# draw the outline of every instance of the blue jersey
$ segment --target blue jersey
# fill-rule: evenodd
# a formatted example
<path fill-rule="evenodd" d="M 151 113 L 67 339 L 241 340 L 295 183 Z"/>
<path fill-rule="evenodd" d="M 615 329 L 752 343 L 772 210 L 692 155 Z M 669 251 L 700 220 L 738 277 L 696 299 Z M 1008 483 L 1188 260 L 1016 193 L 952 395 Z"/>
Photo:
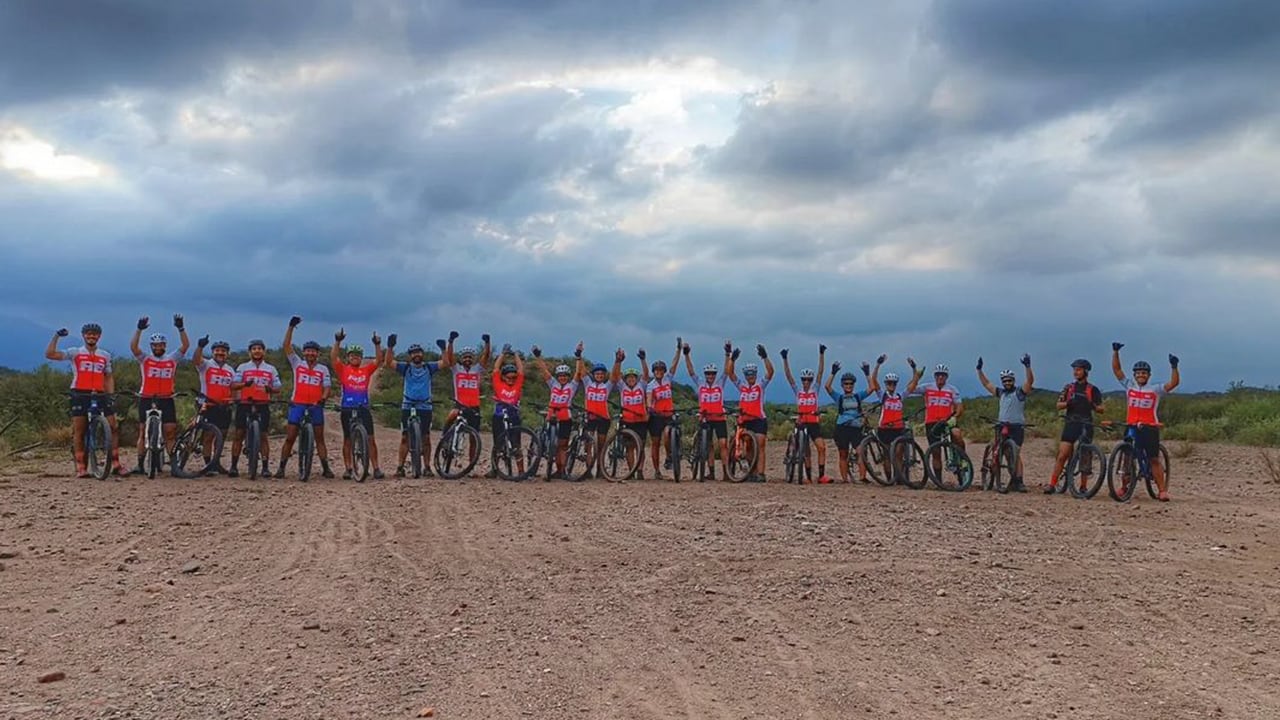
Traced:
<path fill-rule="evenodd" d="M 867 391 L 860 391 L 852 393 L 843 393 L 833 389 L 828 391 L 829 396 L 835 401 L 838 414 L 836 424 L 843 426 L 858 426 L 862 425 L 861 402 L 872 394 Z"/>
<path fill-rule="evenodd" d="M 413 403 L 421 405 L 430 404 L 432 400 L 432 377 L 439 369 L 439 362 L 425 362 L 421 365 L 414 365 L 408 362 L 397 362 L 395 371 L 404 378 L 403 399 L 405 403 Z"/>

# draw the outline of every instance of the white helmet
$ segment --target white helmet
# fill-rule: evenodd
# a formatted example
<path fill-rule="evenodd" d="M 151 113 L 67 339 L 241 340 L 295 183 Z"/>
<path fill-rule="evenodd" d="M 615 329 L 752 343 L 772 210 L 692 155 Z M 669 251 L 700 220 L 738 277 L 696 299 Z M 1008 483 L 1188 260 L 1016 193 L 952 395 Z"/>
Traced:
<path fill-rule="evenodd" d="M 703 374 L 712 373 L 717 373 L 719 368 L 714 364 L 708 364 L 703 367 Z"/>
<path fill-rule="evenodd" d="M 949 375 L 949 368 L 946 364 L 940 363 L 935 365 L 934 372 L 936 374 L 945 374 Z"/>
<path fill-rule="evenodd" d="M 1001 371 L 999 376 L 1001 381 L 1008 380 L 1015 380 L 1016 378 L 1015 373 L 1011 370 L 1005 370 Z"/>
<path fill-rule="evenodd" d="M 554 375 L 571 374 L 571 370 L 568 365 L 564 364 L 559 364 L 554 369 Z"/>
<path fill-rule="evenodd" d="M 149 342 L 152 344 L 167 343 L 167 337 L 162 333 L 152 333 L 149 338 Z"/>
<path fill-rule="evenodd" d="M 469 345 L 461 348 L 458 354 L 461 356 L 472 356 L 476 355 L 476 351 L 475 347 Z"/>
<path fill-rule="evenodd" d="M 886 383 L 899 381 L 899 374 L 891 372 L 884 375 L 884 380 Z"/>
<path fill-rule="evenodd" d="M 801 370 L 800 375 L 801 380 L 812 380 L 815 376 L 815 372 L 811 369 L 806 368 Z"/>

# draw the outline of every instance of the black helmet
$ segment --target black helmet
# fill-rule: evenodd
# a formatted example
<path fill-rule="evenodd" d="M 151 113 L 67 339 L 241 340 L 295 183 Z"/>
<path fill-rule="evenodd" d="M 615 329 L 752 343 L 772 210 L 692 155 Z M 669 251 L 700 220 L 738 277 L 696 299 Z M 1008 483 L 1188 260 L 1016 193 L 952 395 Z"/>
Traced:
<path fill-rule="evenodd" d="M 261 339 L 254 339 L 250 340 L 247 346 L 250 350 L 256 346 L 263 348 L 265 351 L 265 342 Z"/>
<path fill-rule="evenodd" d="M 82 334 L 91 333 L 97 333 L 101 334 L 102 330 L 101 326 L 96 323 L 87 323 L 82 326 L 81 331 Z"/>
<path fill-rule="evenodd" d="M 1151 371 L 1151 367 L 1149 363 L 1145 361 L 1137 361 L 1133 366 L 1132 371 L 1136 373 L 1136 372 L 1143 371 L 1150 373 Z"/>
<path fill-rule="evenodd" d="M 220 340 L 221 341 L 216 341 L 211 345 L 211 349 L 215 351 L 219 349 L 230 351 L 230 346 L 228 342 Z"/>
<path fill-rule="evenodd" d="M 501 374 L 517 373 L 517 369 L 516 365 L 510 363 L 506 363 L 501 368 Z"/>
<path fill-rule="evenodd" d="M 1086 359 L 1078 358 L 1071 363 L 1071 368 L 1079 368 L 1083 369 L 1087 372 L 1091 371 L 1092 367 L 1091 362 Z"/>
<path fill-rule="evenodd" d="M 315 341 L 307 341 L 303 346 L 303 350 L 313 350 L 320 351 L 320 345 Z"/>

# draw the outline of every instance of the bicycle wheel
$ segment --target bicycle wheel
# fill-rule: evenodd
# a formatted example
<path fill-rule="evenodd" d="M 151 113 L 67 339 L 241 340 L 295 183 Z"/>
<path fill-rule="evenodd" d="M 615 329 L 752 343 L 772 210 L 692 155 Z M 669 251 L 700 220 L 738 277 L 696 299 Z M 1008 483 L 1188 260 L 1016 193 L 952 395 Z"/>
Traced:
<path fill-rule="evenodd" d="M 793 432 L 789 435 L 784 457 L 784 475 L 786 483 L 790 484 L 797 482 L 800 464 L 799 441 L 799 433 Z"/>
<path fill-rule="evenodd" d="M 980 487 L 983 491 L 994 490 L 999 481 L 1000 465 L 998 456 L 994 449 L 995 445 L 995 441 L 985 445 L 980 469 L 981 482 Z"/>
<path fill-rule="evenodd" d="M 1161 462 L 1165 475 L 1166 487 L 1168 487 L 1170 475 L 1170 460 L 1168 452 L 1162 442 L 1158 448 Z M 1158 488 L 1155 483 L 1153 473 L 1144 476 L 1145 485 L 1148 493 L 1151 499 L 1158 499 Z"/>
<path fill-rule="evenodd" d="M 220 430 L 213 423 L 203 422 L 188 429 L 176 440 L 174 454 L 174 470 L 186 472 L 189 464 L 194 468 L 191 472 L 197 476 L 202 476 L 215 467 L 223 449 L 224 439 Z M 206 441 L 210 442 L 210 453 L 205 457 L 204 446 Z M 192 461 L 198 456 L 199 460 L 193 465 Z"/>
<path fill-rule="evenodd" d="M 308 422 L 303 422 L 298 437 L 298 462 L 299 480 L 304 482 L 308 481 L 311 473 L 314 442 L 314 427 Z"/>
<path fill-rule="evenodd" d="M 706 429 L 699 429 L 691 452 L 690 463 L 692 477 L 699 482 L 705 482 L 708 462 L 711 430 Z"/>
<path fill-rule="evenodd" d="M 407 432 L 409 457 L 412 477 L 416 479 L 422 477 L 424 461 L 422 449 L 423 445 L 423 432 L 421 419 L 416 416 L 411 416 L 408 423 Z"/>
<path fill-rule="evenodd" d="M 92 418 L 86 427 L 84 441 L 88 465 L 92 476 L 99 480 L 104 480 L 110 472 L 110 451 L 112 440 L 110 425 L 104 417 L 99 415 Z"/>
<path fill-rule="evenodd" d="M 620 481 L 630 479 L 638 467 L 643 449 L 641 446 L 638 434 L 629 429 L 624 428 L 615 431 L 606 442 L 606 455 L 604 459 L 604 475 L 611 480 Z"/>
<path fill-rule="evenodd" d="M 364 482 L 369 474 L 369 441 L 368 432 L 358 417 L 353 417 L 351 432 L 351 452 L 355 478 L 357 482 Z"/>
<path fill-rule="evenodd" d="M 890 486 L 894 484 L 893 473 L 885 469 L 885 459 L 887 455 L 887 449 L 882 441 L 873 434 L 865 437 L 859 445 L 856 452 L 857 458 L 866 468 L 868 475 L 877 483 L 883 486 Z M 851 454 L 850 472 L 852 476 L 857 470 L 857 465 Z"/>
<path fill-rule="evenodd" d="M 923 489 L 929 481 L 925 469 L 926 465 L 924 452 L 913 438 L 902 437 L 894 440 L 890 447 L 890 453 L 896 481 L 912 489 Z"/>
<path fill-rule="evenodd" d="M 663 431 L 668 435 L 661 444 L 667 448 L 667 461 L 670 466 L 673 482 L 680 483 L 682 468 L 682 434 L 678 426 L 674 422 Z"/>
<path fill-rule="evenodd" d="M 546 462 L 544 479 L 549 481 L 554 471 L 556 447 L 557 443 L 554 431 L 550 425 L 544 422 L 537 435 L 538 449 L 537 456 L 532 460 L 529 472 L 530 477 L 537 476 L 542 466 L 544 458 Z"/>
<path fill-rule="evenodd" d="M 435 455 L 435 466 L 437 474 L 446 479 L 457 479 L 469 474 L 478 462 L 480 450 L 480 436 L 470 425 L 460 420 L 451 426 L 437 444 Z"/>
<path fill-rule="evenodd" d="M 759 449 L 755 436 L 750 433 L 743 433 L 730 450 L 729 467 L 730 478 L 737 482 L 742 482 L 755 472 L 759 459 Z"/>
<path fill-rule="evenodd" d="M 1018 468 L 1020 449 L 1014 441 L 1005 439 L 1000 445 L 999 453 L 992 476 L 993 489 L 999 494 L 1007 494 L 1014 478 L 1018 477 Z"/>
<path fill-rule="evenodd" d="M 1100 448 L 1090 443 L 1081 443 L 1075 448 L 1066 468 L 1064 480 L 1072 496 L 1078 499 L 1091 499 L 1100 489 L 1107 472 L 1107 461 Z"/>
<path fill-rule="evenodd" d="M 147 418 L 144 436 L 144 445 L 145 451 L 143 457 L 146 474 L 149 479 L 154 479 L 164 464 L 163 435 L 162 420 L 158 417 L 152 416 Z"/>
<path fill-rule="evenodd" d="M 255 479 L 259 476 L 261 456 L 261 447 L 260 426 L 258 421 L 254 419 L 249 422 L 246 432 L 244 451 L 247 456 L 249 479 Z M 265 466 L 260 469 L 265 470 Z"/>
<path fill-rule="evenodd" d="M 508 437 L 502 442 L 496 443 L 491 453 L 492 466 L 499 478 L 511 481 L 521 481 L 532 477 L 536 471 L 536 463 L 539 456 L 539 440 L 532 430 L 522 427 L 508 429 Z"/>
<path fill-rule="evenodd" d="M 1136 460 L 1133 447 L 1127 443 L 1121 443 L 1115 447 L 1107 464 L 1107 480 L 1109 493 L 1112 499 L 1118 502 L 1126 502 L 1130 500 L 1136 487 L 1137 476 Z"/>
<path fill-rule="evenodd" d="M 593 436 L 585 432 L 575 435 L 570 441 L 566 456 L 565 473 L 566 479 L 573 482 L 583 482 L 591 470 L 591 465 L 594 458 L 594 448 L 595 440 Z"/>

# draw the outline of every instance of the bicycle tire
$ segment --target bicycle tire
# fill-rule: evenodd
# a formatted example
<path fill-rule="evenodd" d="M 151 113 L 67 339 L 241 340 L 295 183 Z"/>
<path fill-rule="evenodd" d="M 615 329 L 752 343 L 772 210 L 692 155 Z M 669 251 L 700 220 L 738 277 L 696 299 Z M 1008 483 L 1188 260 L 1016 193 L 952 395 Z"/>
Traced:
<path fill-rule="evenodd" d="M 999 458 L 993 457 L 995 444 L 994 442 L 985 444 L 982 460 L 980 467 L 980 490 L 987 491 L 995 489 L 1000 471 Z"/>
<path fill-rule="evenodd" d="M 312 459 L 314 444 L 314 427 L 308 422 L 304 422 L 301 426 L 297 444 L 299 480 L 304 482 L 309 481 L 312 468 Z"/>
<path fill-rule="evenodd" d="M 696 436 L 694 446 L 691 451 L 690 463 L 692 476 L 698 482 L 705 482 L 708 457 L 710 429 L 700 428 Z"/>
<path fill-rule="evenodd" d="M 593 436 L 584 432 L 578 432 L 570 441 L 566 456 L 565 475 L 566 479 L 573 482 L 583 482 L 591 472 L 594 455 L 594 446 L 595 440 Z"/>
<path fill-rule="evenodd" d="M 110 425 L 104 417 L 99 415 L 92 418 L 86 427 L 83 442 L 86 450 L 87 462 L 92 476 L 99 480 L 105 480 L 110 472 L 110 451 L 112 440 Z"/>
<path fill-rule="evenodd" d="M 223 450 L 225 440 L 220 429 L 212 423 L 204 421 L 186 430 L 175 443 L 174 464 L 176 470 L 186 472 L 188 463 L 199 454 L 203 460 L 203 467 L 193 472 L 197 476 L 203 476 L 216 466 Z M 204 456 L 204 444 L 206 439 L 211 439 L 211 451 L 208 456 Z"/>
<path fill-rule="evenodd" d="M 1078 499 L 1090 499 L 1095 496 L 1100 489 L 1107 474 L 1107 459 L 1099 447 L 1091 443 L 1080 443 L 1074 449 L 1064 472 L 1063 482 L 1069 485 L 1068 489 L 1072 496 Z M 1092 479 L 1082 490 L 1078 479 L 1083 478 L 1086 471 Z"/>
<path fill-rule="evenodd" d="M 643 449 L 640 442 L 638 434 L 628 428 L 615 431 L 606 441 L 606 450 L 607 454 L 603 463 L 605 476 L 611 480 L 620 481 L 631 479 L 639 466 Z"/>
<path fill-rule="evenodd" d="M 556 443 L 554 433 L 549 423 L 544 422 L 537 434 L 537 440 L 539 447 L 539 452 L 532 462 L 529 475 L 533 477 L 537 476 L 542 468 L 542 461 L 546 459 L 545 474 L 544 479 L 549 481 L 554 471 Z"/>
<path fill-rule="evenodd" d="M 859 444 L 856 452 L 858 461 L 851 462 L 850 472 L 852 477 L 857 468 L 856 462 L 860 461 L 873 481 L 883 486 L 890 486 L 894 484 L 893 473 L 885 468 L 887 449 L 882 441 L 873 434 L 864 438 Z"/>
<path fill-rule="evenodd" d="M 423 443 L 422 423 L 420 418 L 415 415 L 410 417 L 408 424 L 408 436 L 410 468 L 412 477 L 417 479 L 422 477 L 424 461 L 422 449 Z"/>
<path fill-rule="evenodd" d="M 734 446 L 730 452 L 729 473 L 731 479 L 737 482 L 742 482 L 754 473 L 759 463 L 759 448 L 755 436 L 750 433 L 743 433 L 739 441 L 735 441 Z"/>
<path fill-rule="evenodd" d="M 144 451 L 145 468 L 148 479 L 154 479 L 163 465 L 163 426 L 160 418 L 155 416 L 149 416 L 146 421 L 144 436 Z"/>
<path fill-rule="evenodd" d="M 999 494 L 1007 494 L 1018 474 L 1018 465 L 1020 453 L 1020 447 L 1012 440 L 1006 439 L 999 445 L 999 455 L 996 460 L 995 471 L 992 478 L 994 490 Z"/>
<path fill-rule="evenodd" d="M 925 488 L 929 481 L 925 467 L 926 459 L 923 450 L 913 438 L 901 437 L 894 440 L 890 446 L 891 464 L 894 470 L 895 477 L 899 483 L 911 489 L 918 490 Z"/>
<path fill-rule="evenodd" d="M 1165 477 L 1166 489 L 1169 485 L 1170 474 L 1169 470 L 1171 466 L 1168 452 L 1165 446 L 1161 443 L 1158 448 Z M 1151 499 L 1158 499 L 1158 488 L 1155 483 L 1154 478 L 1153 472 L 1143 477 L 1148 494 Z"/>
<path fill-rule="evenodd" d="M 799 462 L 799 451 L 798 446 L 799 442 L 798 433 L 793 431 L 788 437 L 787 443 L 784 454 L 784 478 L 786 483 L 791 484 L 797 482 L 797 470 Z"/>
<path fill-rule="evenodd" d="M 522 427 L 508 428 L 508 437 L 505 442 L 495 443 L 491 453 L 492 466 L 499 478 L 510 481 L 523 481 L 533 476 L 537 468 L 529 460 L 536 460 L 538 456 L 537 448 L 540 441 L 531 429 Z M 510 442 L 513 435 L 520 439 L 515 442 Z M 523 461 L 524 471 L 518 470 Z"/>
<path fill-rule="evenodd" d="M 660 445 L 660 453 L 661 451 L 661 445 L 666 445 L 667 453 L 667 457 L 671 464 L 672 478 L 674 482 L 679 483 L 681 478 L 682 468 L 682 434 L 677 424 L 673 423 L 666 428 L 665 432 L 668 433 L 667 442 Z"/>
<path fill-rule="evenodd" d="M 460 418 L 447 430 L 438 443 L 434 455 L 435 466 L 437 474 L 446 479 L 458 479 L 465 476 L 472 471 L 478 462 L 480 453 L 480 436 L 471 426 Z"/>
<path fill-rule="evenodd" d="M 248 472 L 249 479 L 257 479 L 260 471 L 267 469 L 261 463 L 261 436 L 260 423 L 254 419 L 249 422 L 246 433 L 244 450 L 247 454 Z"/>
<path fill-rule="evenodd" d="M 1112 499 L 1118 502 L 1127 502 L 1131 499 L 1137 483 L 1137 473 L 1136 460 L 1133 447 L 1127 443 L 1121 443 L 1115 447 L 1107 464 L 1107 481 L 1109 494 Z"/>
<path fill-rule="evenodd" d="M 356 482 L 364 482 L 369 474 L 370 456 L 368 432 L 358 417 L 352 417 L 351 440 L 351 452 L 355 478 Z"/>

